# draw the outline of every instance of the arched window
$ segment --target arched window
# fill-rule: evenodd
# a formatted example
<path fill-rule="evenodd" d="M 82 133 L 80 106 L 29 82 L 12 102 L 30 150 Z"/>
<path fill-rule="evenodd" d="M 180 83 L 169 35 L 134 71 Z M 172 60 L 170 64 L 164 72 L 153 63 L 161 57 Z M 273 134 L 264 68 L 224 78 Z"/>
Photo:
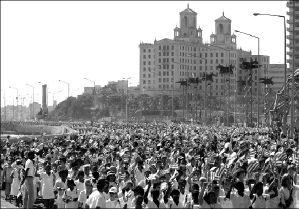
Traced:
<path fill-rule="evenodd" d="M 219 24 L 218 29 L 218 33 L 223 34 L 223 24 Z"/>
<path fill-rule="evenodd" d="M 184 16 L 184 24 L 187 28 L 187 16 Z"/>

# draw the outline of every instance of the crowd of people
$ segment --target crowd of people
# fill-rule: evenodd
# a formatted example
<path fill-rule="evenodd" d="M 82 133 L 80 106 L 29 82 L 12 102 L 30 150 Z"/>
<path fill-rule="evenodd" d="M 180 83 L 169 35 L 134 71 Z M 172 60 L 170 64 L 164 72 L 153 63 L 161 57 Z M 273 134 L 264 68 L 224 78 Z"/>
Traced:
<path fill-rule="evenodd" d="M 290 138 L 281 133 L 280 129 L 212 126 L 204 126 L 192 124 L 170 123 L 130 123 L 126 124 L 105 122 L 96 124 L 72 124 L 71 128 L 78 130 L 76 134 L 57 136 L 46 139 L 42 137 L 27 141 L 10 142 L 9 139 L 1 142 L 1 180 L 6 199 L 18 207 L 31 208 L 35 207 L 54 208 L 231 208 L 296 208 L 299 204 L 299 187 L 297 178 L 299 169 L 298 154 L 298 138 Z"/>

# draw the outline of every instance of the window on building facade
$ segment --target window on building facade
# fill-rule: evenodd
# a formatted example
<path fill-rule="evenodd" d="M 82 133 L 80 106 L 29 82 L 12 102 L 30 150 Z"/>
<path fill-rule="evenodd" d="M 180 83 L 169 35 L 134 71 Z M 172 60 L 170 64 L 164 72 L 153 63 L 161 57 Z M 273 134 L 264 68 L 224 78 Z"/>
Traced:
<path fill-rule="evenodd" d="M 225 56 L 224 55 L 222 51 L 221 53 L 221 57 Z"/>
<path fill-rule="evenodd" d="M 148 66 L 148 71 L 151 72 L 151 68 L 149 67 Z"/>
<path fill-rule="evenodd" d="M 214 60 L 216 61 L 216 64 L 218 64 L 218 59 Z"/>
<path fill-rule="evenodd" d="M 151 80 L 148 80 L 148 84 L 151 84 Z"/>
<path fill-rule="evenodd" d="M 151 65 L 151 61 L 148 61 L 148 65 Z"/>
<path fill-rule="evenodd" d="M 148 74 L 148 78 L 152 77 L 151 76 L 151 74 Z"/>
<path fill-rule="evenodd" d="M 174 65 L 171 65 L 171 69 L 174 69 Z"/>
<path fill-rule="evenodd" d="M 161 78 L 159 78 L 159 83 L 161 83 Z"/>
<path fill-rule="evenodd" d="M 161 46 L 159 46 L 159 50 L 161 50 Z"/>
<path fill-rule="evenodd" d="M 143 65 L 146 65 L 146 62 L 144 60 Z"/>
<path fill-rule="evenodd" d="M 143 59 L 146 59 L 146 55 L 143 55 Z"/>
<path fill-rule="evenodd" d="M 146 68 L 144 66 L 143 71 L 146 71 Z"/>
<path fill-rule="evenodd" d="M 143 49 L 143 52 L 146 53 L 146 49 Z"/>
<path fill-rule="evenodd" d="M 159 89 L 161 89 L 161 85 L 159 85 Z"/>
<path fill-rule="evenodd" d="M 161 56 L 161 52 L 159 52 L 159 56 Z"/>
<path fill-rule="evenodd" d="M 148 49 L 149 54 L 151 51 L 151 49 Z"/>
<path fill-rule="evenodd" d="M 211 58 L 210 63 L 211 64 L 213 64 L 213 60 Z"/>
<path fill-rule="evenodd" d="M 161 76 L 161 71 L 160 72 L 159 70 L 158 75 Z"/>
<path fill-rule="evenodd" d="M 210 70 L 213 71 L 213 66 L 210 66 Z"/>
<path fill-rule="evenodd" d="M 151 55 L 148 55 L 148 58 L 151 58 Z"/>
<path fill-rule="evenodd" d="M 225 63 L 224 62 L 223 58 L 222 60 L 221 58 L 221 64 Z"/>
<path fill-rule="evenodd" d="M 174 56 L 174 52 L 171 52 L 171 56 Z"/>
<path fill-rule="evenodd" d="M 143 74 L 143 78 L 146 78 L 146 74 Z"/>
<path fill-rule="evenodd" d="M 163 76 L 166 76 L 166 72 L 164 70 L 163 72 Z"/>
<path fill-rule="evenodd" d="M 143 84 L 146 84 L 146 80 L 143 80 Z"/>
<path fill-rule="evenodd" d="M 218 53 L 216 53 L 216 57 L 218 57 Z"/>
<path fill-rule="evenodd" d="M 205 57 L 207 57 L 207 53 L 205 53 Z"/>
<path fill-rule="evenodd" d="M 171 75 L 173 76 L 174 75 L 174 71 L 171 71 Z"/>
<path fill-rule="evenodd" d="M 174 50 L 174 46 L 172 44 L 171 49 Z"/>

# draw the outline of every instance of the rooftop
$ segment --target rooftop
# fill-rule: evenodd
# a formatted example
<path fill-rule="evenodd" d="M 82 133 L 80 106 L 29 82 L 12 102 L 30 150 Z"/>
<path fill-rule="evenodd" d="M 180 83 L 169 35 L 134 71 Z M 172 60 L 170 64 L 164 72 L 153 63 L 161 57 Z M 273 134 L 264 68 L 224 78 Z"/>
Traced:
<path fill-rule="evenodd" d="M 214 21 L 232 21 L 230 19 L 224 16 L 224 11 L 222 15 L 220 18 L 219 18 Z"/>
<path fill-rule="evenodd" d="M 191 13 L 196 15 L 197 13 L 191 9 L 189 8 L 189 4 L 187 4 L 187 8 L 180 13 Z"/>

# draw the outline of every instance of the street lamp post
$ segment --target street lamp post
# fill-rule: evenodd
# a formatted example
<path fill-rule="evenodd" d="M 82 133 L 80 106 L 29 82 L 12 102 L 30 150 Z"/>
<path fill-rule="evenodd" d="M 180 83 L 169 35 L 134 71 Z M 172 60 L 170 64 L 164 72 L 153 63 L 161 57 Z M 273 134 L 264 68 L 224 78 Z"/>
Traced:
<path fill-rule="evenodd" d="M 68 99 L 70 95 L 70 84 L 68 82 L 61 80 L 58 81 L 66 84 L 67 84 L 68 88 Z"/>
<path fill-rule="evenodd" d="M 230 74 L 229 77 L 228 82 L 227 81 L 225 77 L 224 81 L 225 79 L 225 83 L 228 83 L 228 92 L 228 97 L 226 101 L 227 101 L 226 108 L 226 116 L 227 126 L 229 123 L 229 105 L 230 93 Z M 227 53 L 228 51 L 228 59 L 227 66 L 230 66 L 231 61 L 230 60 L 230 55 L 231 51 L 232 50 L 221 47 L 217 46 L 218 45 L 209 44 L 209 46 L 215 47 L 226 51 Z M 236 100 L 236 96 L 234 93 L 234 100 Z M 234 113 L 235 111 L 235 101 L 234 103 Z M 235 112 L 234 114 L 234 123 L 235 121 Z M 235 70 L 235 74 L 236 76 L 236 72 Z"/>
<path fill-rule="evenodd" d="M 34 86 L 29 84 L 25 84 L 28 86 L 32 88 L 33 89 L 32 98 L 33 102 L 32 103 L 32 118 L 34 119 L 35 118 L 34 115 Z"/>
<path fill-rule="evenodd" d="M 204 71 L 205 75 L 204 82 L 205 80 L 204 84 L 205 88 L 204 89 L 204 124 L 206 124 L 206 115 L 207 117 L 206 112 L 207 112 L 206 109 L 207 109 L 206 107 L 207 97 L 206 99 L 207 84 L 206 77 L 207 73 L 207 69 L 206 62 L 207 64 L 207 59 L 197 56 L 196 56 L 193 54 L 189 54 L 187 55 L 191 56 L 201 59 L 199 60 L 203 60 L 205 64 L 204 65 L 205 70 Z"/>
<path fill-rule="evenodd" d="M 244 34 L 257 39 L 258 41 L 258 67 L 257 72 L 258 70 L 257 75 L 257 81 L 259 81 L 260 65 L 260 38 L 256 36 L 243 32 L 236 30 L 235 31 L 235 32 Z M 260 95 L 259 90 L 260 90 L 259 86 L 259 82 L 257 82 L 257 127 L 259 127 L 259 93 Z"/>
<path fill-rule="evenodd" d="M 283 18 L 284 24 L 284 88 L 286 89 L 287 72 L 286 59 L 286 25 L 285 16 L 281 15 L 265 14 L 257 13 L 252 14 L 255 16 L 270 16 Z"/>
<path fill-rule="evenodd" d="M 132 78 L 130 77 L 128 78 L 124 78 L 122 79 L 127 81 L 126 96 L 126 123 L 128 123 L 128 83 L 129 81 L 128 80 Z"/>
<path fill-rule="evenodd" d="M 93 91 L 93 95 L 95 95 L 95 81 L 93 81 L 87 78 L 84 78 L 84 79 L 93 83 L 94 87 Z"/>
<path fill-rule="evenodd" d="M 10 86 L 9 87 L 9 88 L 14 89 L 17 91 L 17 98 L 16 96 L 17 104 L 17 115 L 16 113 L 17 117 L 16 115 L 17 120 L 19 120 L 19 113 L 18 100 L 19 92 L 17 88 Z"/>

